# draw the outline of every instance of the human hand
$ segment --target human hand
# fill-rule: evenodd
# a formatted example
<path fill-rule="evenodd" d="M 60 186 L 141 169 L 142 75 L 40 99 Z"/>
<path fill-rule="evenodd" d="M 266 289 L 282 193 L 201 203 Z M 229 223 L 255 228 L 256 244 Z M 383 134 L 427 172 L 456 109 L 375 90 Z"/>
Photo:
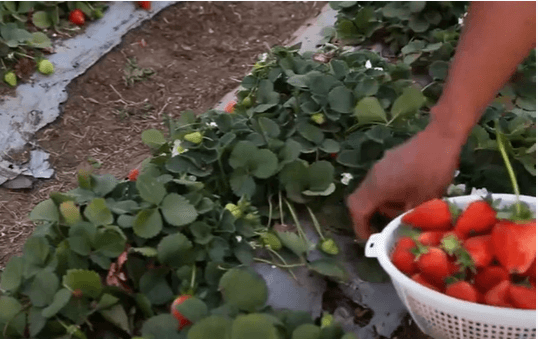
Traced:
<path fill-rule="evenodd" d="M 446 137 L 436 126 L 429 126 L 425 130 L 419 133 L 405 143 L 392 150 L 387 151 L 384 157 L 374 165 L 360 185 L 347 199 L 347 203 L 357 238 L 366 239 L 371 235 L 370 226 L 370 220 L 374 213 L 379 212 L 389 217 L 393 218 L 425 201 L 442 196 L 453 179 L 454 173 L 458 166 L 461 147 L 461 141 Z"/>

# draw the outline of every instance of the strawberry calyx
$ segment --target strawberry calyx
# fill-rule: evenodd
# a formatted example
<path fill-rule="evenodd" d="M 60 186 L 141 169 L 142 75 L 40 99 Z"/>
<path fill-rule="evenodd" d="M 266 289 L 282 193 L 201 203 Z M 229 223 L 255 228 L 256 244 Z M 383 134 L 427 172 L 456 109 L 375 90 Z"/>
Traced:
<path fill-rule="evenodd" d="M 498 210 L 496 215 L 497 219 L 502 220 L 508 220 L 514 222 L 522 222 L 524 223 L 536 219 L 533 213 L 530 209 L 528 205 L 522 202 L 518 201 L 513 204 Z"/>
<path fill-rule="evenodd" d="M 398 231 L 399 237 L 409 237 L 416 241 L 418 237 L 421 233 L 420 231 L 407 225 L 402 225 L 399 229 Z"/>
<path fill-rule="evenodd" d="M 457 263 L 461 266 L 463 272 L 467 269 L 470 269 L 473 273 L 477 273 L 477 269 L 473 259 L 469 252 L 463 248 L 459 248 L 456 252 Z"/>
<path fill-rule="evenodd" d="M 415 261 L 418 261 L 422 255 L 426 254 L 428 253 L 431 246 L 424 245 L 416 240 L 415 239 L 416 247 L 410 250 L 410 251 L 414 256 L 415 254 Z"/>
<path fill-rule="evenodd" d="M 449 209 L 450 213 L 452 217 L 452 224 L 455 224 L 457 220 L 463 211 L 461 208 L 460 208 L 454 203 L 448 200 L 445 201 L 447 202 Z"/>
<path fill-rule="evenodd" d="M 444 237 L 441 241 L 441 247 L 449 256 L 453 256 L 457 253 L 456 252 L 462 249 L 462 245 L 460 241 L 456 236 L 451 234 Z"/>

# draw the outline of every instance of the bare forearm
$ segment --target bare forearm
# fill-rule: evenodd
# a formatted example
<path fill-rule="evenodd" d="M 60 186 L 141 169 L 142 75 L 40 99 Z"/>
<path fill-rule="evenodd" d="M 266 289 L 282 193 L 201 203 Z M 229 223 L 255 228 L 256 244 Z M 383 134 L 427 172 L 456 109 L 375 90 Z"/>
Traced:
<path fill-rule="evenodd" d="M 441 98 L 432 111 L 432 124 L 448 135 L 456 138 L 463 143 L 487 106 L 494 98 L 498 92 L 509 79 L 518 66 L 535 46 L 535 33 L 536 29 L 535 2 L 473 2 L 470 7 L 456 51 Z"/>

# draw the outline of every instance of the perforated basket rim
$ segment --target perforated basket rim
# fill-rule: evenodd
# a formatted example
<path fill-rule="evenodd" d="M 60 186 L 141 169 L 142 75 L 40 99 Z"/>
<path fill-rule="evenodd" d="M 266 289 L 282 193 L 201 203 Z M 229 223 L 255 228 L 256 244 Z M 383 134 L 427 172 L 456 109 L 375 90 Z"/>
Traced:
<path fill-rule="evenodd" d="M 401 217 L 412 211 L 408 211 L 395 219 L 388 224 L 381 233 L 376 233 L 377 239 L 375 244 L 376 256 L 380 264 L 390 277 L 394 284 L 400 285 L 406 292 L 405 293 L 424 302 L 431 303 L 432 306 L 441 311 L 446 310 L 447 313 L 454 313 L 478 322 L 503 324 L 503 320 L 508 321 L 515 322 L 521 327 L 536 328 L 536 310 L 527 310 L 506 308 L 474 303 L 452 297 L 425 287 L 410 278 L 396 268 L 392 263 L 389 256 L 393 234 L 401 224 Z M 480 200 L 482 197 L 475 195 L 448 198 L 449 201 L 456 204 L 461 208 L 473 201 Z M 514 194 L 492 194 L 492 199 L 501 199 L 501 204 L 513 203 L 517 200 Z M 524 196 L 520 195 L 520 201 L 528 204 L 532 209 L 536 210 L 536 197 Z M 403 303 L 407 306 L 406 300 L 402 300 Z"/>

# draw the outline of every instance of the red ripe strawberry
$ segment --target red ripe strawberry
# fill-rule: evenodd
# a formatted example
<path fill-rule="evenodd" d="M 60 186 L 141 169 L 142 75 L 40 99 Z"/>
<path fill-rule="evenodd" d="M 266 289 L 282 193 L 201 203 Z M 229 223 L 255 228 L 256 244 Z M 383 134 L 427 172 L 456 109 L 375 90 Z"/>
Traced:
<path fill-rule="evenodd" d="M 181 295 L 177 298 L 174 301 L 171 306 L 171 312 L 174 317 L 178 320 L 179 324 L 179 330 L 180 330 L 186 326 L 192 324 L 191 321 L 184 317 L 176 308 L 176 306 L 181 304 L 186 300 L 192 297 L 191 295 L 185 294 L 186 295 Z"/>
<path fill-rule="evenodd" d="M 128 180 L 131 181 L 136 181 L 139 174 L 139 170 L 138 169 L 134 169 L 130 171 L 128 175 Z"/>
<path fill-rule="evenodd" d="M 420 254 L 417 260 L 417 265 L 420 271 L 427 279 L 432 281 L 437 286 L 444 286 L 445 279 L 451 275 L 452 267 L 449 262 L 448 256 L 442 249 L 435 247 L 429 247 L 426 253 Z"/>
<path fill-rule="evenodd" d="M 508 291 L 509 300 L 515 307 L 523 309 L 536 309 L 536 287 L 529 287 L 521 285 L 510 284 Z"/>
<path fill-rule="evenodd" d="M 395 246 L 395 250 L 398 249 L 400 249 L 411 250 L 416 247 L 416 243 L 415 242 L 411 237 L 407 236 L 402 236 L 404 237 L 399 238 Z"/>
<path fill-rule="evenodd" d="M 461 265 L 457 262 L 457 258 L 455 257 L 449 257 L 449 274 L 450 276 L 454 275 L 459 272 L 463 270 L 462 269 Z"/>
<path fill-rule="evenodd" d="M 411 250 L 416 246 L 414 241 L 409 237 L 403 237 L 399 239 L 391 256 L 391 260 L 394 265 L 402 272 L 406 274 L 411 275 L 417 272 L 417 266 L 414 260 L 415 256 L 412 254 Z"/>
<path fill-rule="evenodd" d="M 467 237 L 475 233 L 488 233 L 493 227 L 497 221 L 496 216 L 497 212 L 491 207 L 489 203 L 483 200 L 471 202 L 457 220 L 454 230 L 459 237 Z"/>
<path fill-rule="evenodd" d="M 437 287 L 428 281 L 422 274 L 418 273 L 416 273 L 410 278 L 413 280 L 426 287 L 436 291 L 438 292 L 442 292 L 440 288 Z"/>
<path fill-rule="evenodd" d="M 469 282 L 465 281 L 458 281 L 447 286 L 447 287 L 444 293 L 452 297 L 476 303 L 479 299 L 479 293 Z"/>
<path fill-rule="evenodd" d="M 485 303 L 488 305 L 503 307 L 514 308 L 510 302 L 509 297 L 510 280 L 504 280 L 489 290 L 485 295 Z"/>
<path fill-rule="evenodd" d="M 525 272 L 521 273 L 521 276 L 530 278 L 529 279 L 529 283 L 530 281 L 531 283 L 536 281 L 536 257 L 533 262 L 530 266 Z"/>
<path fill-rule="evenodd" d="M 139 7 L 145 10 L 151 10 L 151 1 L 139 1 L 137 2 Z"/>
<path fill-rule="evenodd" d="M 491 233 L 491 237 L 493 248 L 493 252 L 495 257 L 503 267 L 507 269 L 509 273 L 514 273 L 521 274 L 529 269 L 536 257 L 536 220 L 524 223 L 518 223 L 507 220 L 502 220 L 495 225 Z"/>
<path fill-rule="evenodd" d="M 436 246 L 440 245 L 442 237 L 443 238 L 446 232 L 442 231 L 424 231 L 426 232 L 422 232 L 418 237 L 417 240 L 424 245 L 429 246 Z"/>
<path fill-rule="evenodd" d="M 71 11 L 69 15 L 69 21 L 74 24 L 79 26 L 83 26 L 85 23 L 85 17 L 83 12 L 79 9 L 74 9 L 76 10 Z"/>
<path fill-rule="evenodd" d="M 335 159 L 336 157 L 337 159 L 338 154 L 339 153 L 330 153 L 331 158 Z"/>
<path fill-rule="evenodd" d="M 477 303 L 484 304 L 486 304 L 485 299 L 485 295 L 479 291 L 478 296 Z"/>
<path fill-rule="evenodd" d="M 488 266 L 478 271 L 474 278 L 474 284 L 481 293 L 485 293 L 503 281 L 510 281 L 510 276 L 506 270 L 501 266 Z"/>
<path fill-rule="evenodd" d="M 228 113 L 233 113 L 235 109 L 236 101 L 235 101 L 231 100 L 233 101 L 228 102 L 223 110 Z"/>
<path fill-rule="evenodd" d="M 432 199 L 418 206 L 406 214 L 402 218 L 402 222 L 416 228 L 418 228 L 424 231 L 450 230 L 452 227 L 452 216 L 447 202 L 441 199 Z"/>
<path fill-rule="evenodd" d="M 482 236 L 476 236 L 469 238 L 464 242 L 463 246 L 467 252 L 468 252 L 472 259 L 475 267 L 478 268 L 489 266 L 493 259 L 493 250 L 491 242 L 491 235 L 484 235 Z"/>

